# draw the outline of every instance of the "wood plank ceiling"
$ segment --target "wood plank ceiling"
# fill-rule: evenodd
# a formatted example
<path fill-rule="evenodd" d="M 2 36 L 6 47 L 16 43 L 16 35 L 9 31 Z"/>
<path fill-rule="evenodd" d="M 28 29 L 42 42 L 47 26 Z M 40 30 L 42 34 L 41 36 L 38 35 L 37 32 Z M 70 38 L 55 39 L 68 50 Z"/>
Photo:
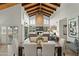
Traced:
<path fill-rule="evenodd" d="M 2 10 L 13 6 L 17 4 L 15 3 L 0 3 L 0 10 Z"/>
<path fill-rule="evenodd" d="M 22 7 L 23 6 L 25 10 L 28 14 L 30 17 L 35 15 L 39 13 L 40 13 L 46 16 L 50 17 L 51 15 L 51 13 L 52 15 L 55 10 L 56 12 L 57 7 L 60 7 L 60 3 L 22 3 Z"/>

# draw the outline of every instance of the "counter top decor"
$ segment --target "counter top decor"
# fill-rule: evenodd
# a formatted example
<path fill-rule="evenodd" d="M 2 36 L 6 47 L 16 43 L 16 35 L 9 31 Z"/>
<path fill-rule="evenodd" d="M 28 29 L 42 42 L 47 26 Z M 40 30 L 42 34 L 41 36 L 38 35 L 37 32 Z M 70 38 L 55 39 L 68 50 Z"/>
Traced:
<path fill-rule="evenodd" d="M 37 45 L 40 47 L 42 42 L 44 41 L 42 40 L 44 40 L 42 36 L 44 35 L 40 34 L 39 34 L 36 40 Z"/>

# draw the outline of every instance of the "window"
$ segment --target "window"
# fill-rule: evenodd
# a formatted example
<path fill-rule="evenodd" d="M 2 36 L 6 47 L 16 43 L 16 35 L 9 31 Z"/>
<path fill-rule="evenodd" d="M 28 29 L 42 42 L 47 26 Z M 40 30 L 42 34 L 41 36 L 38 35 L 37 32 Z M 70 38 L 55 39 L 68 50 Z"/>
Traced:
<path fill-rule="evenodd" d="M 29 22 L 30 24 L 28 25 L 35 25 L 35 16 L 33 16 L 29 18 L 30 21 Z"/>
<path fill-rule="evenodd" d="M 50 25 L 50 17 L 44 16 L 44 27 L 43 25 L 44 32 L 47 32 Z"/>
<path fill-rule="evenodd" d="M 50 18 L 46 16 L 44 16 L 44 25 L 49 25 L 50 21 Z"/>

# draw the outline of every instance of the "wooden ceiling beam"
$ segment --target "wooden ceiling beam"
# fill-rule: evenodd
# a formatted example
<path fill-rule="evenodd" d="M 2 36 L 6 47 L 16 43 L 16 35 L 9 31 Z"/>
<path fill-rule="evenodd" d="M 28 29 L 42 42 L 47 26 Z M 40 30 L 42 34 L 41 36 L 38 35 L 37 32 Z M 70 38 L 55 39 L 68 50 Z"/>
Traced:
<path fill-rule="evenodd" d="M 28 9 L 25 8 L 25 10 L 29 11 L 33 10 L 37 8 L 39 8 L 39 6 L 35 6 L 35 7 Z"/>
<path fill-rule="evenodd" d="M 32 14 L 34 15 L 29 15 L 30 17 L 35 15 L 37 14 Z"/>
<path fill-rule="evenodd" d="M 36 10 L 28 13 L 29 14 L 30 14 L 38 12 L 38 13 L 42 11 L 43 12 L 50 15 L 52 14 L 44 10 L 38 11 L 40 10 Z"/>
<path fill-rule="evenodd" d="M 48 3 L 43 3 L 46 5 L 52 8 L 56 9 L 58 6 Z"/>
<path fill-rule="evenodd" d="M 27 5 L 32 4 L 30 3 L 22 3 L 23 8 L 26 4 Z"/>
<path fill-rule="evenodd" d="M 61 5 L 58 3 L 41 3 L 41 10 L 40 7 L 40 3 L 23 3 L 22 5 L 28 14 L 29 15 L 34 15 L 40 12 L 40 13 L 44 13 L 42 14 L 46 16 L 51 16 L 51 14 L 55 11 L 57 10 L 55 9 Z"/>
<path fill-rule="evenodd" d="M 45 13 L 42 12 L 41 14 L 45 16 L 49 17 L 52 16 Z M 30 17 L 35 15 L 39 13 L 37 11 L 36 13 L 30 14 L 28 14 Z"/>
<path fill-rule="evenodd" d="M 45 16 L 50 17 L 50 16 L 43 13 L 41 13 Z"/>
<path fill-rule="evenodd" d="M 42 8 L 41 9 L 51 13 L 52 13 L 54 12 L 49 10 Z"/>
<path fill-rule="evenodd" d="M 39 10 L 34 10 L 34 11 L 27 13 L 29 14 L 37 12 Z"/>
<path fill-rule="evenodd" d="M 49 14 L 43 11 L 42 11 L 39 13 L 43 14 L 47 16 L 51 16 L 51 14 Z M 37 12 L 28 14 L 29 15 L 34 15 L 38 13 L 40 12 L 38 11 Z"/>
<path fill-rule="evenodd" d="M 33 3 L 29 4 L 22 7 L 26 8 L 30 7 L 37 4 L 39 3 Z"/>
<path fill-rule="evenodd" d="M 29 11 L 30 10 L 26 10 L 28 14 L 30 12 L 31 12 L 35 10 L 38 10 L 39 8 L 40 7 L 33 9 Z"/>
<path fill-rule="evenodd" d="M 35 15 L 37 13 L 33 13 L 31 14 L 27 14 L 30 15 Z"/>
<path fill-rule="evenodd" d="M 29 15 L 29 17 L 36 15 L 38 13 L 33 14 Z M 50 17 L 50 15 L 47 15 L 43 13 L 41 14 L 48 17 Z"/>
<path fill-rule="evenodd" d="M 50 3 L 50 4 L 60 7 L 60 3 Z"/>
<path fill-rule="evenodd" d="M 37 11 L 38 12 L 27 14 L 30 15 L 37 14 L 39 12 Z"/>
<path fill-rule="evenodd" d="M 33 16 L 37 14 L 38 13 L 33 13 L 35 14 L 29 14 L 29 16 Z"/>
<path fill-rule="evenodd" d="M 56 11 L 56 8 L 51 7 L 46 4 L 41 4 L 44 6 L 48 8 Z"/>
<path fill-rule="evenodd" d="M 34 6 L 39 6 L 41 4 L 37 3 L 35 4 L 34 4 L 24 7 L 26 10 L 32 8 L 36 7 Z"/>
<path fill-rule="evenodd" d="M 42 8 L 50 11 L 53 11 L 54 13 L 54 10 L 49 8 L 45 6 L 40 7 Z"/>
<path fill-rule="evenodd" d="M 49 14 L 43 11 L 40 12 L 43 13 L 49 16 L 51 16 L 51 14 Z"/>
<path fill-rule="evenodd" d="M 49 14 L 53 14 L 44 10 L 41 11 L 45 12 Z"/>
<path fill-rule="evenodd" d="M 34 12 L 36 13 L 28 14 L 29 16 L 33 16 L 37 14 L 39 12 Z M 42 14 L 49 17 L 50 16 L 52 16 L 43 12 L 40 14 Z"/>
<path fill-rule="evenodd" d="M 0 3 L 0 5 L 7 4 L 5 3 Z"/>
<path fill-rule="evenodd" d="M 29 15 L 29 17 L 36 15 L 37 14 L 32 14 L 34 15 Z"/>

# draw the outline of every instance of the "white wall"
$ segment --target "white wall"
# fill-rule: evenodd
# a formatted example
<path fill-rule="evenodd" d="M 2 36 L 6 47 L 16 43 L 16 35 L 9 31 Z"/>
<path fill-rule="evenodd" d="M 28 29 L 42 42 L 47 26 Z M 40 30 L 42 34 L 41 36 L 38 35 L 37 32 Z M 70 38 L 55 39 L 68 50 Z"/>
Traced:
<path fill-rule="evenodd" d="M 18 4 L 14 6 L 3 10 L 0 10 L 0 26 L 7 26 L 5 27 L 12 26 L 18 26 L 18 40 L 15 40 L 17 41 L 13 44 L 16 45 L 16 48 L 13 48 L 17 50 L 15 52 L 17 56 L 18 52 L 18 45 L 21 40 L 22 40 L 22 37 L 21 32 L 22 34 L 21 27 L 21 4 Z M 5 39 L 4 40 L 5 42 Z M 7 40 L 7 39 L 6 38 L 6 40 Z"/>
<path fill-rule="evenodd" d="M 20 41 L 20 45 L 22 45 L 23 45 L 25 37 L 24 33 L 25 34 L 24 26 L 27 27 L 29 27 L 29 17 L 27 13 L 24 9 L 24 7 L 21 7 L 21 28 L 22 34 L 21 32 L 22 40 Z M 21 43 L 22 43 L 23 44 L 21 44 Z"/>
<path fill-rule="evenodd" d="M 59 34 L 59 20 L 66 18 L 74 17 L 79 16 L 79 4 L 75 3 L 62 3 L 59 9 L 58 7 L 57 9 L 54 13 L 54 15 L 53 13 L 51 17 L 50 18 L 50 26 L 55 25 L 57 26 L 57 31 Z"/>
<path fill-rule="evenodd" d="M 0 10 L 0 24 L 3 25 L 9 25 L 7 26 L 12 25 L 20 25 L 21 19 L 21 8 L 20 4 L 18 4 L 14 6 L 3 10 Z"/>
<path fill-rule="evenodd" d="M 63 38 L 67 40 L 67 29 L 68 28 L 63 26 L 66 25 L 67 26 L 67 18 L 65 18 L 59 21 L 59 30 L 60 38 Z M 65 34 L 64 35 L 64 33 L 65 33 Z"/>

